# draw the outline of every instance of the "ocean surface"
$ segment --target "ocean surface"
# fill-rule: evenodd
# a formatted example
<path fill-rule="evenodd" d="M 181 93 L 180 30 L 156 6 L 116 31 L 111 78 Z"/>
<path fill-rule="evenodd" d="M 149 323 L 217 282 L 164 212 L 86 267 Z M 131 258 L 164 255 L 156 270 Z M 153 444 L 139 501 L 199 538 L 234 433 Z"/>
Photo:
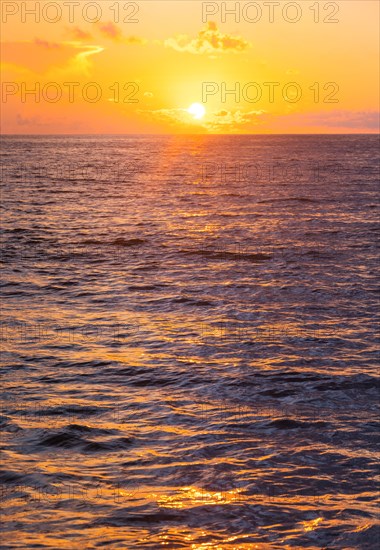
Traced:
<path fill-rule="evenodd" d="M 376 284 L 379 189 L 379 138 L 375 136 L 3 136 L 1 157 L 3 302 L 2 321 L 2 437 L 1 496 L 3 515 L 0 549 L 195 549 L 376 549 L 379 541 L 377 468 L 379 395 L 376 320 L 379 304 Z"/>

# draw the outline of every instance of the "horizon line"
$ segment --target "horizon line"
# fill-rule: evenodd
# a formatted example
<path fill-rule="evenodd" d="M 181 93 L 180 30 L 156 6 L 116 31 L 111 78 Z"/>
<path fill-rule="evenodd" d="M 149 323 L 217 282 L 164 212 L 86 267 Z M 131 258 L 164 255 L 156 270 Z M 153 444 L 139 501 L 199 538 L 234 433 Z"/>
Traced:
<path fill-rule="evenodd" d="M 344 132 L 340 133 L 336 132 L 332 133 L 309 133 L 305 132 L 299 133 L 251 133 L 237 134 L 223 133 L 211 134 L 189 133 L 0 133 L 0 137 L 29 136 L 41 137 L 44 136 L 124 136 L 153 136 L 162 137 L 166 136 L 170 137 L 177 136 L 216 137 L 224 136 L 233 137 L 238 137 L 255 136 L 259 137 L 272 136 L 336 136 L 375 135 L 380 136 L 380 128 L 378 131 L 370 132 Z"/>

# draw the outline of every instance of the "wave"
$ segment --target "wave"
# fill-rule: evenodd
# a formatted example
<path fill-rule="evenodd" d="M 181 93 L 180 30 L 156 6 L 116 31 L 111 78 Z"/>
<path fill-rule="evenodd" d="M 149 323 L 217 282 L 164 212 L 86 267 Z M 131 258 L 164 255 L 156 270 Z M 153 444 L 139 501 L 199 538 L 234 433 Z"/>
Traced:
<path fill-rule="evenodd" d="M 313 199 L 305 197 L 282 197 L 284 198 L 279 198 L 267 199 L 259 200 L 258 203 L 261 204 L 281 202 L 292 202 L 313 203 L 319 203 L 323 202 L 321 200 Z"/>
<path fill-rule="evenodd" d="M 233 261 L 240 260 L 251 262 L 259 262 L 268 260 L 272 259 L 272 255 L 261 253 L 244 253 L 215 250 L 197 249 L 192 250 L 181 250 L 178 252 L 182 254 L 189 255 L 200 256 L 205 258 L 219 260 L 229 260 Z"/>

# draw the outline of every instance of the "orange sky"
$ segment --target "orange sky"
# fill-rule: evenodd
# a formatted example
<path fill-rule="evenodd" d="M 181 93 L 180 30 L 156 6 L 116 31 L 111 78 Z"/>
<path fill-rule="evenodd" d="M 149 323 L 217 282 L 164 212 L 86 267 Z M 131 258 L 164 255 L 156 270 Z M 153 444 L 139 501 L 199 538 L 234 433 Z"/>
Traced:
<path fill-rule="evenodd" d="M 1 1 L 2 133 L 33 134 L 68 133 L 350 133 L 378 131 L 379 83 L 378 57 L 379 47 L 379 1 L 349 0 L 330 2 L 300 0 L 296 2 L 201 2 L 197 0 L 118 2 L 112 0 L 84 1 Z M 194 103 L 203 104 L 205 116 L 190 114 L 187 109 Z M 227 14 L 222 10 L 235 8 L 237 12 Z M 39 88 L 39 96 L 26 91 Z"/>

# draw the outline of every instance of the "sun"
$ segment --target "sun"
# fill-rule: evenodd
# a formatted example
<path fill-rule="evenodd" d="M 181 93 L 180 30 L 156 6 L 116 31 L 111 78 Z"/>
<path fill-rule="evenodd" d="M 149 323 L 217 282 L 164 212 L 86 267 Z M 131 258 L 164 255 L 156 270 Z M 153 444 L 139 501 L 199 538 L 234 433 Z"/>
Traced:
<path fill-rule="evenodd" d="M 187 112 L 193 116 L 193 118 L 198 120 L 203 118 L 206 112 L 205 108 L 202 104 L 198 103 L 193 103 L 187 110 Z"/>

